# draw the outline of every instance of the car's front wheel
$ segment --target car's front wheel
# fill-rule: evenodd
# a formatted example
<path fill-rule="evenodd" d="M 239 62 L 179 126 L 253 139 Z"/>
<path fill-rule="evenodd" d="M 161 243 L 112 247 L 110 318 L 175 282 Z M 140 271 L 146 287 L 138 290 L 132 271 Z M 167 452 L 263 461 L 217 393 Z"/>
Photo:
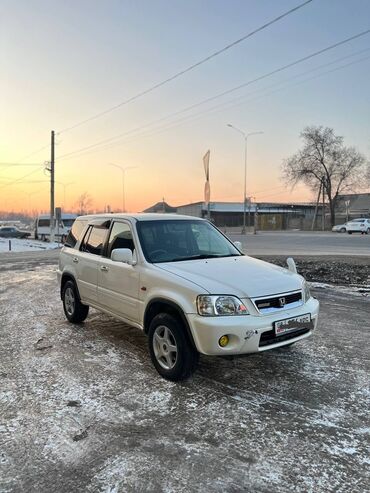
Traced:
<path fill-rule="evenodd" d="M 150 324 L 149 331 L 149 350 L 152 361 L 156 369 L 161 376 L 169 380 L 178 381 L 186 379 L 195 371 L 199 358 L 199 354 L 193 347 L 186 332 L 186 330 L 182 322 L 176 318 L 166 313 L 162 313 L 155 316 Z"/>
<path fill-rule="evenodd" d="M 89 310 L 89 306 L 82 304 L 79 297 L 76 287 L 73 281 L 67 281 L 63 287 L 62 296 L 63 306 L 65 315 L 68 320 L 73 323 L 79 323 L 83 322 L 86 318 L 88 314 Z"/>
<path fill-rule="evenodd" d="M 346 232 L 346 228 L 341 228 L 340 231 L 341 233 L 345 233 Z"/>

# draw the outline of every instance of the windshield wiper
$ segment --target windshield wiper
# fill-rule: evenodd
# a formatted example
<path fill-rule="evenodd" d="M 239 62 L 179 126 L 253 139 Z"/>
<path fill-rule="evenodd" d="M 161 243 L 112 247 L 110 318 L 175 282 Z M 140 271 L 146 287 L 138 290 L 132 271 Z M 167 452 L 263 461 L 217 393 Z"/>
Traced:
<path fill-rule="evenodd" d="M 220 258 L 231 257 L 239 256 L 242 256 L 242 254 L 238 253 L 234 253 L 236 254 L 231 254 L 217 256 Z"/>
<path fill-rule="evenodd" d="M 195 260 L 203 259 L 218 258 L 234 256 L 240 256 L 237 254 L 220 255 L 216 254 L 198 254 L 200 255 L 196 255 L 185 257 L 180 257 L 169 260 L 166 261 L 169 262 L 175 262 L 180 261 Z"/>

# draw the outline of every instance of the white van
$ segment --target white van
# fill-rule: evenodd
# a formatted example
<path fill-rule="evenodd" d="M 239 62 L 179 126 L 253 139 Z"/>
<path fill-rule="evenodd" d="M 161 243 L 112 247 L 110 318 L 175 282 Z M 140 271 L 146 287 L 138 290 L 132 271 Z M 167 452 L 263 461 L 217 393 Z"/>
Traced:
<path fill-rule="evenodd" d="M 73 214 L 62 213 L 60 223 L 55 225 L 55 238 L 60 241 L 64 241 L 72 227 L 77 215 Z M 35 222 L 35 239 L 40 239 L 43 241 L 50 240 L 50 215 L 46 214 L 38 216 Z"/>

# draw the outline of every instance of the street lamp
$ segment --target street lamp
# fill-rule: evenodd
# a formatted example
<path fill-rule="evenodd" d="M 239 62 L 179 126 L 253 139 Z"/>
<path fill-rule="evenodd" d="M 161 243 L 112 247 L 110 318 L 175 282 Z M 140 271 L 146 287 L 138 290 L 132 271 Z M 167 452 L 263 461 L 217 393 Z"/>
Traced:
<path fill-rule="evenodd" d="M 62 186 L 63 186 L 63 210 L 67 209 L 66 208 L 66 188 L 71 185 L 73 185 L 76 183 L 72 182 L 67 183 L 59 182 L 55 182 L 58 184 Z"/>
<path fill-rule="evenodd" d="M 122 212 L 125 212 L 125 171 L 129 170 L 127 169 L 132 169 L 137 168 L 137 166 L 133 166 L 123 167 L 114 163 L 108 163 L 108 164 L 117 168 L 121 170 L 122 174 Z"/>
<path fill-rule="evenodd" d="M 243 136 L 245 145 L 244 154 L 244 186 L 243 209 L 243 223 L 242 234 L 246 234 L 246 199 L 247 191 L 246 187 L 247 183 L 247 146 L 248 138 L 253 135 L 256 135 L 263 134 L 263 131 L 252 132 L 250 133 L 246 133 L 240 129 L 231 124 L 227 124 L 227 126 L 233 129 L 239 133 Z"/>
<path fill-rule="evenodd" d="M 31 196 L 39 193 L 41 191 L 39 190 L 31 192 L 27 192 L 28 198 L 28 206 L 30 214 L 30 215 L 32 214 L 31 207 Z"/>

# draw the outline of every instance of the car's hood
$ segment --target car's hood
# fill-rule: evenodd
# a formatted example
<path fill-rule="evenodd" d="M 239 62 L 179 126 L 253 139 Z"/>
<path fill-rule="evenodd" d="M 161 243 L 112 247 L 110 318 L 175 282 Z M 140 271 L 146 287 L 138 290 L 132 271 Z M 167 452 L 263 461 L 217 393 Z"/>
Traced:
<path fill-rule="evenodd" d="M 190 281 L 202 287 L 211 294 L 233 294 L 239 297 L 247 297 L 251 298 L 276 294 L 301 289 L 302 285 L 302 277 L 288 270 L 269 263 L 246 256 L 239 257 L 217 258 L 202 260 L 183 261 L 179 262 L 157 263 L 156 266 Z"/>

